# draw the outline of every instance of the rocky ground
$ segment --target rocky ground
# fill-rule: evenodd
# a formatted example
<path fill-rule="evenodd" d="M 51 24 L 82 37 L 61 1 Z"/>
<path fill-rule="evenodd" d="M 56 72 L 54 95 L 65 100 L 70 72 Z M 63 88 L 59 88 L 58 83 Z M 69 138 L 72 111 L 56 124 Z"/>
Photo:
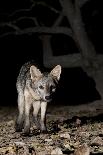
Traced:
<path fill-rule="evenodd" d="M 74 106 L 69 106 L 51 107 L 53 106 L 48 107 L 47 116 L 47 123 L 48 133 L 46 134 L 42 134 L 36 129 L 35 124 L 32 123 L 31 132 L 29 137 L 25 136 L 21 133 L 19 133 L 15 132 L 14 125 L 15 120 L 17 115 L 17 108 L 15 107 L 0 107 L 0 155 L 8 154 L 9 155 L 43 155 L 52 154 L 79 155 L 99 154 L 103 155 L 103 107 L 102 103 L 98 102 L 94 102 L 90 104 L 89 104 Z"/>

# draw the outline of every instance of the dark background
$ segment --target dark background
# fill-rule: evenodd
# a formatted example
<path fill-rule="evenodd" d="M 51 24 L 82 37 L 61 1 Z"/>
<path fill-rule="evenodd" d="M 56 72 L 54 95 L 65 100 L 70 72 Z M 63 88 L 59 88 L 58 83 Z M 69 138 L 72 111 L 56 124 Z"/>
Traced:
<path fill-rule="evenodd" d="M 36 64 L 40 67 L 42 71 L 47 70 L 43 65 L 43 61 L 42 56 L 43 54 L 41 41 L 38 36 L 38 34 L 33 34 L 31 35 L 18 35 L 20 36 L 13 35 L 9 35 L 5 37 L 1 37 L 0 40 L 0 56 L 1 76 L 0 74 L 1 80 L 1 100 L 0 104 L 5 106 L 10 105 L 16 105 L 17 103 L 16 80 L 18 74 L 21 66 L 27 61 L 32 60 L 34 60 Z M 94 80 L 90 77 L 88 77 L 86 73 L 81 69 L 83 68 L 63 68 L 62 71 L 61 77 L 57 91 L 54 98 L 54 103 L 59 104 L 69 105 L 85 103 L 96 100 L 96 99 L 100 99 L 100 95 L 96 89 L 96 85 Z M 86 30 L 94 45 L 97 53 L 103 53 L 103 45 L 102 47 L 103 40 L 101 39 L 103 35 L 103 23 L 102 21 L 103 17 L 102 0 L 98 1 L 99 0 L 91 0 L 88 5 L 88 3 L 81 9 L 84 23 L 85 23 Z M 0 2 L 0 23 L 1 23 L 7 20 L 8 15 L 17 9 L 26 8 L 32 3 L 28 0 L 16 1 L 11 1 L 3 0 L 1 1 Z M 74 50 L 78 52 L 78 48 L 77 50 L 74 43 L 71 39 L 69 45 L 68 43 L 68 39 L 65 38 L 65 36 L 60 37 L 54 35 L 55 40 L 54 41 L 53 47 L 54 55 L 62 55 L 68 52 L 68 49 L 72 53 Z M 44 13 L 45 14 L 39 17 L 44 19 L 44 15 L 45 15 L 47 10 L 43 11 Z M 65 24 L 68 21 L 64 20 L 62 24 Z M 41 8 L 37 8 L 37 12 L 41 10 Z M 49 16 L 47 21 L 47 24 L 49 24 Z M 55 15 L 53 15 L 52 18 L 55 18 Z M 55 6 L 58 7 L 59 9 L 59 6 Z"/>

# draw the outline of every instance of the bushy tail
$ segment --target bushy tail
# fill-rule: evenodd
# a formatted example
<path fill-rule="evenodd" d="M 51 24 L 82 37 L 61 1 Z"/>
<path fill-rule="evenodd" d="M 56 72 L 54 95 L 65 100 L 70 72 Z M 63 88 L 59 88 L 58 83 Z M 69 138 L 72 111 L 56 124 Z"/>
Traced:
<path fill-rule="evenodd" d="M 28 71 L 29 71 L 30 67 L 30 66 L 34 64 L 33 61 L 29 61 L 25 63 L 21 68 L 18 76 L 17 79 L 16 85 L 18 92 L 21 91 L 21 93 L 25 84 L 25 76 Z"/>
<path fill-rule="evenodd" d="M 32 60 L 27 62 L 21 67 L 19 75 L 22 74 L 24 74 L 29 70 L 30 66 L 34 64 L 34 61 Z"/>

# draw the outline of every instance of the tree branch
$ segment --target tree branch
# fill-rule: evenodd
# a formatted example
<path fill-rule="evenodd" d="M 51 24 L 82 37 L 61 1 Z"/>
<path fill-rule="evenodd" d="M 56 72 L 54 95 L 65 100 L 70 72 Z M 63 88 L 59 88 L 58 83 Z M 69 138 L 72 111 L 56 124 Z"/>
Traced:
<path fill-rule="evenodd" d="M 90 1 L 88 0 L 78 0 L 79 7 L 81 7 L 86 4 L 86 2 Z"/>
<path fill-rule="evenodd" d="M 60 13 L 59 17 L 57 18 L 53 25 L 53 27 L 59 26 L 59 25 L 62 20 L 64 16 L 63 13 Z"/>
<path fill-rule="evenodd" d="M 2 24 L 2 26 L 8 26 L 14 29 L 16 31 L 11 32 L 7 32 L 0 35 L 0 37 L 6 36 L 9 35 L 20 35 L 27 34 L 38 33 L 43 34 L 41 33 L 50 34 L 63 34 L 67 35 L 71 37 L 73 37 L 73 35 L 71 29 L 64 27 L 47 27 L 43 26 L 39 27 L 39 26 L 27 28 L 21 30 L 20 28 L 16 26 L 11 23 L 4 23 L 6 24 Z"/>

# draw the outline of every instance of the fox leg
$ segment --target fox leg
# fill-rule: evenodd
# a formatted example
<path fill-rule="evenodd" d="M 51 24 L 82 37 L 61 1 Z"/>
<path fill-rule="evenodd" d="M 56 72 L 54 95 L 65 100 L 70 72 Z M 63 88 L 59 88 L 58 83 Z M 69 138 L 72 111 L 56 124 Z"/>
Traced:
<path fill-rule="evenodd" d="M 15 128 L 17 132 L 23 131 L 22 130 L 23 126 L 23 121 L 24 121 L 23 117 L 24 111 L 24 97 L 23 92 L 19 92 L 21 93 L 18 93 L 18 107 L 19 113 L 18 117 L 16 121 Z"/>
<path fill-rule="evenodd" d="M 27 136 L 30 132 L 30 112 L 32 101 L 30 96 L 28 95 L 29 96 L 25 96 L 25 116 L 24 129 L 24 134 L 27 134 Z"/>
<path fill-rule="evenodd" d="M 33 102 L 33 114 L 35 123 L 38 129 L 40 129 L 40 124 L 38 120 L 38 117 L 37 116 L 40 109 L 40 101 L 37 101 Z"/>
<path fill-rule="evenodd" d="M 47 102 L 41 102 L 41 132 L 45 132 L 47 130 L 46 125 L 46 114 L 47 106 Z"/>

